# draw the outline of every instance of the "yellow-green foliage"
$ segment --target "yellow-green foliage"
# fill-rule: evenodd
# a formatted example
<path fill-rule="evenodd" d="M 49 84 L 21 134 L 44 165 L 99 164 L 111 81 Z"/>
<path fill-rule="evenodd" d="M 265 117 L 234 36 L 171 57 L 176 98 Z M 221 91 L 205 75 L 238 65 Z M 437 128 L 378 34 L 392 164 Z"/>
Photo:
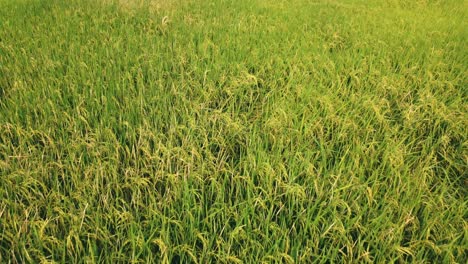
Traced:
<path fill-rule="evenodd" d="M 131 263 L 140 262 L 182 263 L 321 263 L 404 262 L 465 263 L 467 257 L 468 231 L 467 218 L 467 126 L 467 1 L 262 0 L 162 1 L 0 0 L 0 263 L 79 262 Z"/>

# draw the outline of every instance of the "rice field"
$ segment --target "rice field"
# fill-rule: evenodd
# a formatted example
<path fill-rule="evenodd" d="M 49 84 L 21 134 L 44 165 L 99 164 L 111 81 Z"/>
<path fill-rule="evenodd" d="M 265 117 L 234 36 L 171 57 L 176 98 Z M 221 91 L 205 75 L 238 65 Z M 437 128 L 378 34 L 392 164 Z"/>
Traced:
<path fill-rule="evenodd" d="M 0 0 L 0 263 L 466 263 L 468 256 L 468 48 L 468 2 L 464 0 L 368 0 L 97 0 Z"/>

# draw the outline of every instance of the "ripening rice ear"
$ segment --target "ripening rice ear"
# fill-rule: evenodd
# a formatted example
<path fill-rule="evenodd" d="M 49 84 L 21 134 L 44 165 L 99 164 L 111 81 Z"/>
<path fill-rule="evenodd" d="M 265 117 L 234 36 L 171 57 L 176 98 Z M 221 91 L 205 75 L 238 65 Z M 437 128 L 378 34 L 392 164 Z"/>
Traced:
<path fill-rule="evenodd" d="M 166 26 L 170 21 L 168 16 L 165 16 L 163 17 L 161 22 L 162 26 Z"/>

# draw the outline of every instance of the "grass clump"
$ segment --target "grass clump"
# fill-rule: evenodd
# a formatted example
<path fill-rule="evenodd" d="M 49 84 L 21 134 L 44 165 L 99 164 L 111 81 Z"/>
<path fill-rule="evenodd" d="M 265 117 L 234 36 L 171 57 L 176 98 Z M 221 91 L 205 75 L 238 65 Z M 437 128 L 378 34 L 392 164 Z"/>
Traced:
<path fill-rule="evenodd" d="M 219 1 L 72 1 L 0 0 L 0 262 L 21 263 L 52 262 L 272 263 L 411 262 L 463 263 L 467 258 L 467 100 L 466 3 L 462 1 L 311 1 L 299 0 L 274 2 L 263 0 Z"/>

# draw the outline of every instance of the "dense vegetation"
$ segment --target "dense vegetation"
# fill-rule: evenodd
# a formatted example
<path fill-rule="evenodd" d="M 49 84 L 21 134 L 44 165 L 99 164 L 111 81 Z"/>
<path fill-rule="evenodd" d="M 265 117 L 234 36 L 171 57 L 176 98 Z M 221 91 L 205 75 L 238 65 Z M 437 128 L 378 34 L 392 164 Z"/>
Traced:
<path fill-rule="evenodd" d="M 0 263 L 68 262 L 257 263 L 417 262 L 466 263 L 468 233 L 467 72 L 467 1 L 256 0 L 122 1 L 0 0 Z"/>

